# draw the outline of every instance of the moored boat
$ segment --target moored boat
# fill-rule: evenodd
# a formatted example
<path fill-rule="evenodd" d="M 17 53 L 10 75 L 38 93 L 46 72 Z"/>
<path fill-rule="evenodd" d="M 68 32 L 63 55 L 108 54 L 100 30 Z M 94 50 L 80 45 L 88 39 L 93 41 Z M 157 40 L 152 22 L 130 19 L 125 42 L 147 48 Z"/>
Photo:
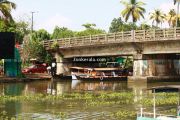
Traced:
<path fill-rule="evenodd" d="M 100 81 L 107 80 L 119 80 L 126 81 L 127 79 L 127 75 L 123 74 L 124 71 L 122 69 L 118 68 L 89 68 L 75 67 L 71 67 L 72 71 L 71 73 L 73 81 L 74 79 L 83 80 L 102 80 Z"/>

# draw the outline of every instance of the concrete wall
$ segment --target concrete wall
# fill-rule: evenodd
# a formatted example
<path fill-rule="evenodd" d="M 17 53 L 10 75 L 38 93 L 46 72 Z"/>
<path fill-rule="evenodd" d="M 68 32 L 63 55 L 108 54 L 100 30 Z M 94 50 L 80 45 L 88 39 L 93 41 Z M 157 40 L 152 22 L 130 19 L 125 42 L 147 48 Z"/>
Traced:
<path fill-rule="evenodd" d="M 134 62 L 133 71 L 134 69 L 133 74 L 135 76 L 173 76 L 180 75 L 180 60 L 169 60 L 163 59 L 161 60 L 135 60 Z"/>
<path fill-rule="evenodd" d="M 115 44 L 100 46 L 90 46 L 74 48 L 64 49 L 59 50 L 61 51 L 61 52 L 64 56 L 64 58 L 82 57 L 97 56 L 109 56 L 126 55 L 131 55 L 136 54 L 136 50 L 135 49 L 131 43 L 126 43 L 128 44 Z"/>
<path fill-rule="evenodd" d="M 57 69 L 56 74 L 59 75 L 61 74 L 66 75 L 70 75 L 70 67 L 72 67 L 72 63 L 67 59 L 64 59 L 61 54 L 57 53 L 56 52 L 55 56 L 57 64 Z"/>

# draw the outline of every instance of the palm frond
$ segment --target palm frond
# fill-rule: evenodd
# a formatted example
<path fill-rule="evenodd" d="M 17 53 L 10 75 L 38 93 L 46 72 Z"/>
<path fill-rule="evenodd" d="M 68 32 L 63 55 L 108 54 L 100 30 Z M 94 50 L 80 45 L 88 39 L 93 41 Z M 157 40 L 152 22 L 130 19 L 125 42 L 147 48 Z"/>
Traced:
<path fill-rule="evenodd" d="M 16 9 L 16 4 L 7 0 L 5 0 L 1 2 L 0 5 L 0 10 L 2 14 L 1 13 L 0 18 L 8 21 L 13 21 L 13 19 L 11 15 L 11 11 L 12 9 Z"/>
<path fill-rule="evenodd" d="M 144 18 L 143 12 L 144 14 L 146 10 L 142 6 L 146 4 L 142 2 L 138 2 L 135 0 L 129 0 L 128 4 L 126 1 L 122 0 L 121 2 L 125 7 L 125 9 L 121 12 L 122 16 L 126 19 L 124 20 L 127 21 L 131 15 L 133 22 L 137 22 L 137 19 L 138 21 L 141 17 Z"/>
<path fill-rule="evenodd" d="M 129 4 L 129 3 L 123 0 L 122 0 L 119 2 L 126 6 L 130 5 Z"/>
<path fill-rule="evenodd" d="M 125 21 L 127 22 L 131 13 L 130 10 L 125 16 Z"/>

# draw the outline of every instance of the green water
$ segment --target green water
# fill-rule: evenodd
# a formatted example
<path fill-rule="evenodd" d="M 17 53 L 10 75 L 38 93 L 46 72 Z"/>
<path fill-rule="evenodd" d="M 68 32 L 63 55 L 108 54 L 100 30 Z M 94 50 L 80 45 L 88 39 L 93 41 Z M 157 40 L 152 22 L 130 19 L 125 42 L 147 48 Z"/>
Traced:
<path fill-rule="evenodd" d="M 95 96 L 94 99 L 62 99 L 54 101 L 55 100 L 49 101 L 33 101 L 35 100 L 29 101 L 0 101 L 0 116 L 2 117 L 5 111 L 5 117 L 27 120 L 46 120 L 55 119 L 62 120 L 60 119 L 69 120 L 119 120 L 117 119 L 124 120 L 131 120 L 136 119 L 136 113 L 142 105 L 136 104 L 132 104 L 124 103 L 125 100 L 114 97 L 114 99 L 110 98 L 98 99 Z M 159 83 L 149 84 L 140 82 L 132 83 L 122 82 L 118 81 L 104 82 L 92 81 L 94 82 L 70 81 L 53 82 L 49 81 L 42 81 L 40 82 L 21 83 L 5 84 L 0 84 L 0 92 L 1 96 L 26 96 L 39 94 L 43 94 L 42 98 L 47 95 L 52 96 L 60 96 L 64 94 L 69 95 L 78 93 L 79 94 L 83 94 L 87 93 L 91 95 L 97 95 L 105 94 L 113 96 L 113 93 L 132 93 L 133 98 L 132 98 L 134 102 L 141 100 L 143 97 L 143 92 L 142 90 L 149 87 L 162 85 L 169 84 L 180 84 L 180 83 Z M 165 106 L 165 108 L 162 106 L 157 109 L 161 111 L 172 109 L 176 106 L 168 106 L 170 107 Z M 151 107 L 149 107 L 146 109 L 152 112 Z"/>

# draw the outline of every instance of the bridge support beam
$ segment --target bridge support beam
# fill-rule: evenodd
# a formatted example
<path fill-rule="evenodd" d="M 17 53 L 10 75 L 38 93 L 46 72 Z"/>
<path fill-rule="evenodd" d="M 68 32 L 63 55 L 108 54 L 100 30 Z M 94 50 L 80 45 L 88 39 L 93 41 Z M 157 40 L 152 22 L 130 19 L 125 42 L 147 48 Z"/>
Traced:
<path fill-rule="evenodd" d="M 133 76 L 143 76 L 143 63 L 142 56 L 144 55 L 140 54 L 135 54 L 137 55 L 133 55 Z"/>
<path fill-rule="evenodd" d="M 173 55 L 160 55 L 162 54 L 156 55 L 147 55 L 137 54 L 132 57 L 134 58 L 133 65 L 133 76 L 137 76 L 141 77 L 146 76 L 178 76 L 180 75 L 180 60 L 174 57 L 173 59 Z"/>
<path fill-rule="evenodd" d="M 60 74 L 65 75 L 70 75 L 71 73 L 70 72 L 70 68 L 72 65 L 70 61 L 68 60 L 70 59 L 64 59 L 62 55 L 59 53 L 55 53 L 55 56 L 57 64 L 57 68 L 56 73 L 58 75 L 62 75 Z"/>

